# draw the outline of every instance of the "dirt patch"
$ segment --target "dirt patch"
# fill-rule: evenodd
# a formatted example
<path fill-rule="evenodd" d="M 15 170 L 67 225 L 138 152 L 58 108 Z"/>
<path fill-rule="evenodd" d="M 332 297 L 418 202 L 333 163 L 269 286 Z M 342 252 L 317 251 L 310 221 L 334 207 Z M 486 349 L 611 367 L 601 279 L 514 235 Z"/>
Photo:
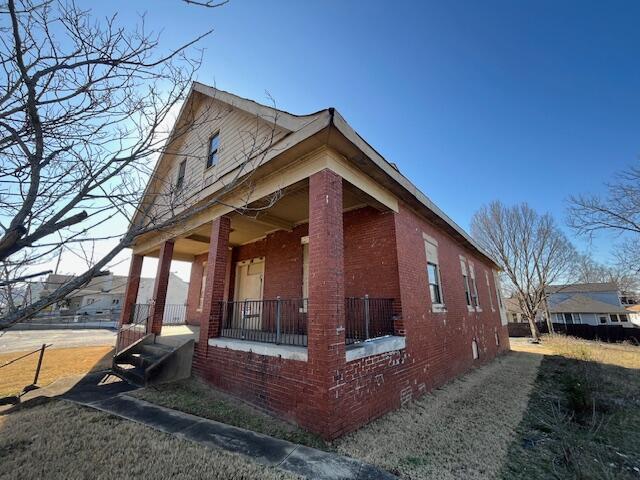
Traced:
<path fill-rule="evenodd" d="M 336 442 L 338 451 L 377 465 L 408 479 L 485 479 L 498 477 L 507 456 L 510 443 L 514 440 L 516 427 L 522 420 L 537 373 L 542 356 L 515 352 L 499 358 L 411 404 L 376 421 Z"/>
<path fill-rule="evenodd" d="M 232 480 L 273 479 L 293 479 L 297 477 L 255 463 L 246 458 L 219 450 L 210 449 L 151 429 L 142 425 L 113 417 L 107 414 L 61 401 L 55 401 L 6 416 L 0 416 L 0 479 L 23 480 L 39 478 L 74 480 L 90 478 L 101 479 L 137 479 L 142 478 L 165 479 L 179 478 Z"/>
<path fill-rule="evenodd" d="M 110 368 L 114 348 L 107 346 L 47 349 L 46 348 L 38 382 L 38 386 L 45 386 L 56 380 L 66 377 Z M 4 367 L 0 368 L 0 397 L 17 394 L 26 386 L 33 382 L 38 359 L 38 352 Z M 0 355 L 0 367 L 5 364 L 27 353 L 28 352 L 14 352 Z"/>

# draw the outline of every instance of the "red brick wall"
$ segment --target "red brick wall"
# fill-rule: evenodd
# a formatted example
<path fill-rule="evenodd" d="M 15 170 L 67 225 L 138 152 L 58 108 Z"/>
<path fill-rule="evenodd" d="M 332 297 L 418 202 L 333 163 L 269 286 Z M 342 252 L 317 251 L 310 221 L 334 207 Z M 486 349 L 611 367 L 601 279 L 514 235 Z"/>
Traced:
<path fill-rule="evenodd" d="M 382 213 L 368 207 L 344 214 L 344 296 L 368 295 L 396 298 L 401 319 L 397 321 L 406 332 L 407 350 L 369 357 L 344 364 L 335 372 L 337 401 L 323 407 L 324 397 L 318 395 L 309 363 L 209 347 L 206 357 L 200 352 L 194 362 L 195 372 L 216 386 L 279 414 L 327 437 L 336 437 L 360 426 L 439 386 L 475 366 L 491 360 L 499 353 L 508 349 L 508 330 L 502 326 L 490 266 L 439 229 L 401 204 L 399 213 Z M 306 235 L 308 226 L 303 225 L 290 232 L 277 232 L 260 241 L 233 249 L 233 262 L 265 255 L 265 298 L 295 298 L 301 295 L 302 261 L 301 237 Z M 447 313 L 432 313 L 428 289 L 423 232 L 437 239 L 443 293 Z M 458 255 L 463 255 L 474 264 L 481 312 L 468 312 Z M 478 343 L 481 358 L 473 361 L 471 343 L 474 338 Z M 327 419 L 317 413 L 331 410 L 331 431 L 327 431 Z M 489 271 L 491 291 L 487 289 L 485 270 Z M 494 312 L 490 308 L 489 294 L 493 296 Z M 499 334 L 500 346 L 496 346 L 495 333 Z"/>
<path fill-rule="evenodd" d="M 399 214 L 395 215 L 398 247 L 398 259 L 403 321 L 407 337 L 407 352 L 413 357 L 409 369 L 413 371 L 409 376 L 419 384 L 425 383 L 428 390 L 434 388 L 473 366 L 492 358 L 500 351 L 508 347 L 508 335 L 506 327 L 502 327 L 494 288 L 492 292 L 495 312 L 491 311 L 484 271 L 488 270 L 492 281 L 491 267 L 471 251 L 463 248 L 444 232 L 423 220 L 401 203 Z M 438 254 L 446 313 L 432 313 L 426 273 L 426 261 L 423 232 L 438 240 Z M 474 263 L 481 313 L 468 312 L 460 263 L 460 254 Z M 473 361 L 471 342 L 476 337 L 480 351 L 480 359 Z M 496 346 L 495 331 L 500 335 L 501 343 L 500 349 Z"/>
<path fill-rule="evenodd" d="M 344 242 L 345 296 L 363 296 L 368 293 L 371 297 L 392 298 L 399 298 L 399 291 L 397 259 L 395 251 L 395 233 L 394 216 L 392 212 L 381 212 L 369 207 L 344 213 Z M 265 282 L 263 299 L 274 299 L 278 296 L 284 298 L 300 298 L 302 294 L 302 249 L 301 238 L 308 235 L 308 223 L 296 227 L 291 231 L 277 231 L 258 241 L 232 248 L 231 269 L 229 283 L 229 298 L 233 298 L 233 293 L 235 282 L 235 264 L 240 261 L 265 256 Z M 188 294 L 189 318 L 199 322 L 199 314 L 196 310 L 200 293 L 203 265 L 207 258 L 207 253 L 197 257 L 192 264 L 190 282 Z"/>
<path fill-rule="evenodd" d="M 396 251 L 395 236 L 394 213 L 388 212 L 382 213 L 370 207 L 359 209 L 344 213 L 344 259 L 345 281 L 345 297 L 360 297 L 366 294 L 372 297 L 385 298 L 399 298 L 398 265 Z"/>
<path fill-rule="evenodd" d="M 277 413 L 281 416 L 311 430 L 318 429 L 317 419 L 308 413 L 309 399 L 307 395 L 310 389 L 307 372 L 307 363 L 303 362 L 236 351 L 209 346 L 207 353 L 199 349 L 194 359 L 193 367 L 195 374 L 217 387 L 260 407 Z"/>

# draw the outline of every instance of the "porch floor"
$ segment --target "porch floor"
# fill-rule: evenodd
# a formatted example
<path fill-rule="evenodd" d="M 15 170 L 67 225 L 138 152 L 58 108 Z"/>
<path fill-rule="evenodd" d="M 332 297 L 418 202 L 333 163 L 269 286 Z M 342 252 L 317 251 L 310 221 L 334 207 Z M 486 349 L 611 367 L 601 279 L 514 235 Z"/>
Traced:
<path fill-rule="evenodd" d="M 163 325 L 160 336 L 157 337 L 157 342 L 161 344 L 175 346 L 179 345 L 187 341 L 193 339 L 196 343 L 199 340 L 200 326 L 184 325 Z"/>

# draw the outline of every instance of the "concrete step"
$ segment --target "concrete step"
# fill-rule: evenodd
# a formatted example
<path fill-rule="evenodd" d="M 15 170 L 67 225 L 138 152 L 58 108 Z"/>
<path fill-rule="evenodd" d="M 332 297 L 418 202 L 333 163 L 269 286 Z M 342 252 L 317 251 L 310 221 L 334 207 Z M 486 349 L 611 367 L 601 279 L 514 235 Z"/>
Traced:
<path fill-rule="evenodd" d="M 132 365 L 143 368 L 146 368 L 153 364 L 158 360 L 165 354 L 159 355 L 142 352 L 132 352 L 122 358 L 119 362 L 124 363 L 129 363 Z"/>
<path fill-rule="evenodd" d="M 147 344 L 141 345 L 135 349 L 135 353 L 140 353 L 144 354 L 148 356 L 154 356 L 159 358 L 173 351 L 174 347 L 166 345 L 158 344 Z"/>
<path fill-rule="evenodd" d="M 113 365 L 113 372 L 125 380 L 139 386 L 144 386 L 149 383 L 168 381 L 175 379 L 187 378 L 190 374 L 194 342 L 191 340 L 180 345 L 168 345 L 153 343 L 149 343 L 145 340 L 131 347 L 114 358 Z"/>
<path fill-rule="evenodd" d="M 144 368 L 127 363 L 118 363 L 111 369 L 119 376 L 120 376 L 129 382 L 133 384 L 141 386 L 145 386 L 146 382 L 145 374 L 145 370 Z"/>

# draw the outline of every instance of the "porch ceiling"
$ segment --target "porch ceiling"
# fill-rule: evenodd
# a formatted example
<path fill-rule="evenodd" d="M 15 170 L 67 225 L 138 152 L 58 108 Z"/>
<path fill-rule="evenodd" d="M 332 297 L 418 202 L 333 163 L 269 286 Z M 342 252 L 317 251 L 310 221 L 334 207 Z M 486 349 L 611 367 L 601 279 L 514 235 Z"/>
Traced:
<path fill-rule="evenodd" d="M 292 230 L 296 225 L 308 222 L 309 214 L 309 202 L 308 179 L 285 189 L 277 202 L 266 210 L 244 214 L 237 213 L 231 214 L 230 246 L 237 246 L 257 240 L 276 230 Z M 174 247 L 174 259 L 190 261 L 195 256 L 208 252 L 210 233 L 210 224 L 206 224 L 176 239 Z M 343 207 L 345 211 L 369 205 L 380 210 L 388 209 L 361 190 L 345 181 L 343 185 Z M 149 256 L 157 256 L 158 252 L 153 252 Z M 259 206 L 257 202 L 251 207 Z"/>

